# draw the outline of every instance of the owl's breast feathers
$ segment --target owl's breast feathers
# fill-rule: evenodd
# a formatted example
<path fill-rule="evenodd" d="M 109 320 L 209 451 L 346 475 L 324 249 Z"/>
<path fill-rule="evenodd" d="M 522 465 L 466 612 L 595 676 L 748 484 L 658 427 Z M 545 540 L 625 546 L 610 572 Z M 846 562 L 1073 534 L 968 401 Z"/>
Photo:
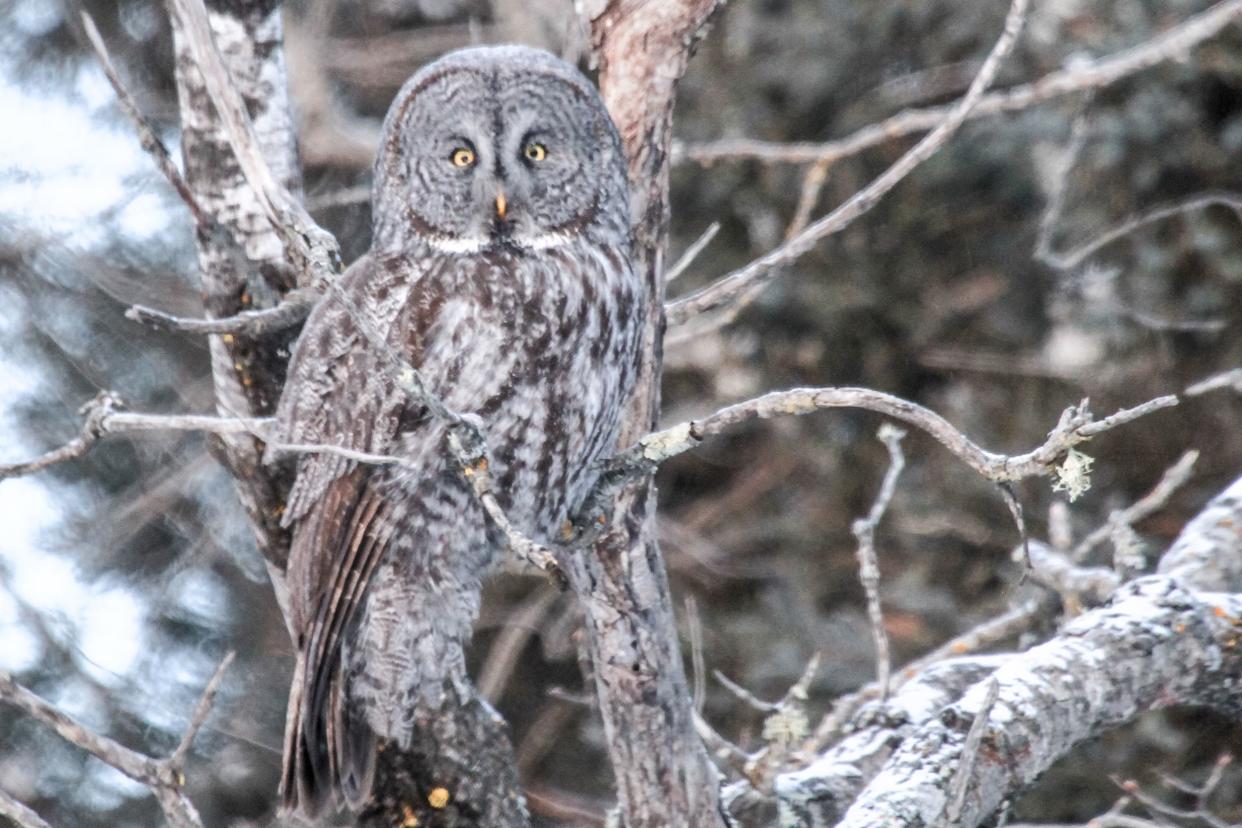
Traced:
<path fill-rule="evenodd" d="M 313 812 L 337 789 L 355 806 L 369 793 L 375 738 L 409 742 L 413 704 L 438 704 L 446 687 L 464 680 L 463 647 L 477 611 L 479 583 L 496 552 L 487 541 L 484 515 L 447 456 L 443 426 L 407 400 L 345 306 L 329 294 L 312 313 L 296 346 L 277 416 L 277 439 L 282 443 L 323 444 L 401 457 L 400 465 L 364 465 L 327 453 L 301 453 L 283 520 L 294 529 L 287 581 L 300 661 L 291 694 L 283 786 L 286 805 Z M 578 242 L 526 255 L 502 250 L 463 255 L 363 257 L 342 276 L 340 286 L 377 334 L 419 371 L 427 388 L 454 411 L 479 415 L 485 426 L 500 501 L 520 530 L 549 539 L 594 483 L 597 462 L 613 452 L 626 399 L 636 377 L 645 287 L 622 249 L 604 249 Z"/>

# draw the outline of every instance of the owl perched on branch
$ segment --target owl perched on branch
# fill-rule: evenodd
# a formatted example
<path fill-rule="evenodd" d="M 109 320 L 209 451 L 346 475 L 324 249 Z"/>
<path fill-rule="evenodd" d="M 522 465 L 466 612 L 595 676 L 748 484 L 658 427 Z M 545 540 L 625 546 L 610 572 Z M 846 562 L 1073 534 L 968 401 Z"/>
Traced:
<path fill-rule="evenodd" d="M 454 411 L 480 418 L 492 456 L 491 472 L 500 503 L 517 529 L 538 540 L 552 540 L 595 482 L 598 462 L 614 452 L 622 411 L 637 374 L 645 283 L 631 266 L 626 166 L 616 131 L 595 88 L 574 68 L 548 54 L 521 46 L 460 50 L 422 69 L 404 85 L 387 115 L 373 175 L 373 246 L 339 281 L 349 303 L 327 296 L 312 313 L 296 346 L 277 416 L 280 442 L 334 445 L 403 459 L 396 465 L 361 464 L 333 454 L 302 454 L 283 520 L 294 529 L 288 579 L 298 665 L 291 691 L 282 787 L 285 806 L 313 815 L 334 798 L 360 808 L 369 794 L 379 745 L 409 745 L 416 714 L 465 698 L 469 690 L 463 651 L 478 611 L 481 582 L 502 544 L 448 450 L 445 423 L 407 399 L 348 306 L 421 374 L 429 390 Z"/>

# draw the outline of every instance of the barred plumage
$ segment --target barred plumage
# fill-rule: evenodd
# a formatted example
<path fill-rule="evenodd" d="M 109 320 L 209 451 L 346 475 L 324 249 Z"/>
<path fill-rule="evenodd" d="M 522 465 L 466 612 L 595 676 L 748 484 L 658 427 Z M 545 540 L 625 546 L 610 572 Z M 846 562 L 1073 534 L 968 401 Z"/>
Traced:
<path fill-rule="evenodd" d="M 460 51 L 420 71 L 399 94 L 386 121 L 373 192 L 373 250 L 344 274 L 340 286 L 375 330 L 421 374 L 429 389 L 455 411 L 477 415 L 485 426 L 500 503 L 520 530 L 550 541 L 593 484 L 599 461 L 614 451 L 621 413 L 636 376 L 644 285 L 631 266 L 624 162 L 614 129 L 594 89 L 570 66 L 546 54 L 517 46 Z M 400 466 L 359 465 L 330 454 L 303 454 L 283 519 L 294 531 L 289 568 L 290 608 L 299 654 L 286 736 L 283 788 L 286 805 L 312 814 L 337 792 L 354 807 L 366 800 L 377 739 L 409 743 L 416 710 L 436 709 L 454 686 L 465 695 L 464 647 L 477 614 L 481 581 L 500 549 L 480 507 L 448 454 L 444 425 L 407 401 L 343 303 L 327 296 L 311 315 L 297 345 L 277 417 L 282 442 L 330 444 L 402 457 Z M 467 144 L 474 168 L 460 164 Z"/>

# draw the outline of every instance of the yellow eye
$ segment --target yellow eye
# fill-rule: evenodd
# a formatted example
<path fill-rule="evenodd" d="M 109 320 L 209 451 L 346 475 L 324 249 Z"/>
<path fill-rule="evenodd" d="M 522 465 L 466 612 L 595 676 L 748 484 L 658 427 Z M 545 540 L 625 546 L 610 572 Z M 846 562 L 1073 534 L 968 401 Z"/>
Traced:
<path fill-rule="evenodd" d="M 536 142 L 532 142 L 524 148 L 524 155 L 529 161 L 539 162 L 545 159 L 547 155 L 547 150 L 545 146 Z"/>
<path fill-rule="evenodd" d="M 462 147 L 454 149 L 450 157 L 452 162 L 456 167 L 461 168 L 469 167 L 475 163 L 476 157 L 474 151 L 468 148 Z"/>

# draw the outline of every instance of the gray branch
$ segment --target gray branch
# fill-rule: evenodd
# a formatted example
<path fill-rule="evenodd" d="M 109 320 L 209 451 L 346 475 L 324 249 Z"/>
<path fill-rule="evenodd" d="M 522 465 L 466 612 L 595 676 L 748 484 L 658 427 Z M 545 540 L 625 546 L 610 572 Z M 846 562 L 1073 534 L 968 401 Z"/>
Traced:
<path fill-rule="evenodd" d="M 168 824 L 174 828 L 202 828 L 202 822 L 196 810 L 184 793 L 185 782 L 184 767 L 186 758 L 196 735 L 210 713 L 214 698 L 225 672 L 233 659 L 233 653 L 228 653 L 208 684 L 191 718 L 190 723 L 177 748 L 170 757 L 159 759 L 134 751 L 109 738 L 93 732 L 51 704 L 16 682 L 9 673 L 0 671 L 0 700 L 16 707 L 53 729 L 65 740 L 79 747 L 150 790 L 161 806 Z M 28 809 L 6 797 L 0 795 L 0 812 L 17 819 L 20 825 L 41 826 L 47 825 Z"/>
<path fill-rule="evenodd" d="M 669 326 L 676 326 L 696 315 L 722 307 L 751 294 L 769 282 L 774 271 L 811 251 L 820 240 L 842 230 L 873 207 L 903 179 L 945 145 L 957 132 L 993 81 L 1003 62 L 1012 50 L 1025 21 L 1029 0 L 1013 0 L 1002 33 L 987 56 L 965 95 L 949 109 L 933 130 L 903 155 L 878 177 L 840 206 L 815 222 L 774 250 L 695 293 L 670 303 L 666 310 Z"/>
<path fill-rule="evenodd" d="M 1154 708 L 1183 704 L 1211 705 L 1237 715 L 1242 709 L 1242 651 L 1237 646 L 1242 618 L 1242 537 L 1234 528 L 1242 522 L 1242 481 L 1240 477 L 1191 520 L 1163 558 L 1158 573 L 1121 586 L 1107 605 L 1080 616 L 1049 641 L 1025 653 L 1001 656 L 989 678 L 998 684 L 998 699 L 987 719 L 981 747 L 971 765 L 957 825 L 975 826 L 1076 744 Z M 963 692 L 931 697 L 918 716 L 886 721 L 866 709 L 854 720 L 871 723 L 820 755 L 804 769 L 777 777 L 776 788 L 783 813 L 798 824 L 857 826 L 892 824 L 937 824 L 957 799 L 953 781 L 963 765 L 968 734 L 987 697 L 989 681 L 981 680 Z M 920 683 L 945 667 L 930 667 L 899 692 L 891 704 L 902 705 L 918 695 Z M 876 750 L 863 749 L 869 744 L 884 746 Z"/>
<path fill-rule="evenodd" d="M 1113 54 L 1051 73 L 1036 81 L 985 95 L 967 116 L 972 119 L 1025 109 L 1064 96 L 1104 88 L 1144 70 L 1164 63 L 1185 61 L 1196 46 L 1212 37 L 1242 16 L 1242 0 L 1225 0 L 1142 43 Z M 729 160 L 755 160 L 770 163 L 806 164 L 824 161 L 832 163 L 899 138 L 928 131 L 944 121 L 950 106 L 906 110 L 859 130 L 845 138 L 824 143 L 783 143 L 744 139 L 685 145 L 675 148 L 675 161 L 707 164 Z"/>

